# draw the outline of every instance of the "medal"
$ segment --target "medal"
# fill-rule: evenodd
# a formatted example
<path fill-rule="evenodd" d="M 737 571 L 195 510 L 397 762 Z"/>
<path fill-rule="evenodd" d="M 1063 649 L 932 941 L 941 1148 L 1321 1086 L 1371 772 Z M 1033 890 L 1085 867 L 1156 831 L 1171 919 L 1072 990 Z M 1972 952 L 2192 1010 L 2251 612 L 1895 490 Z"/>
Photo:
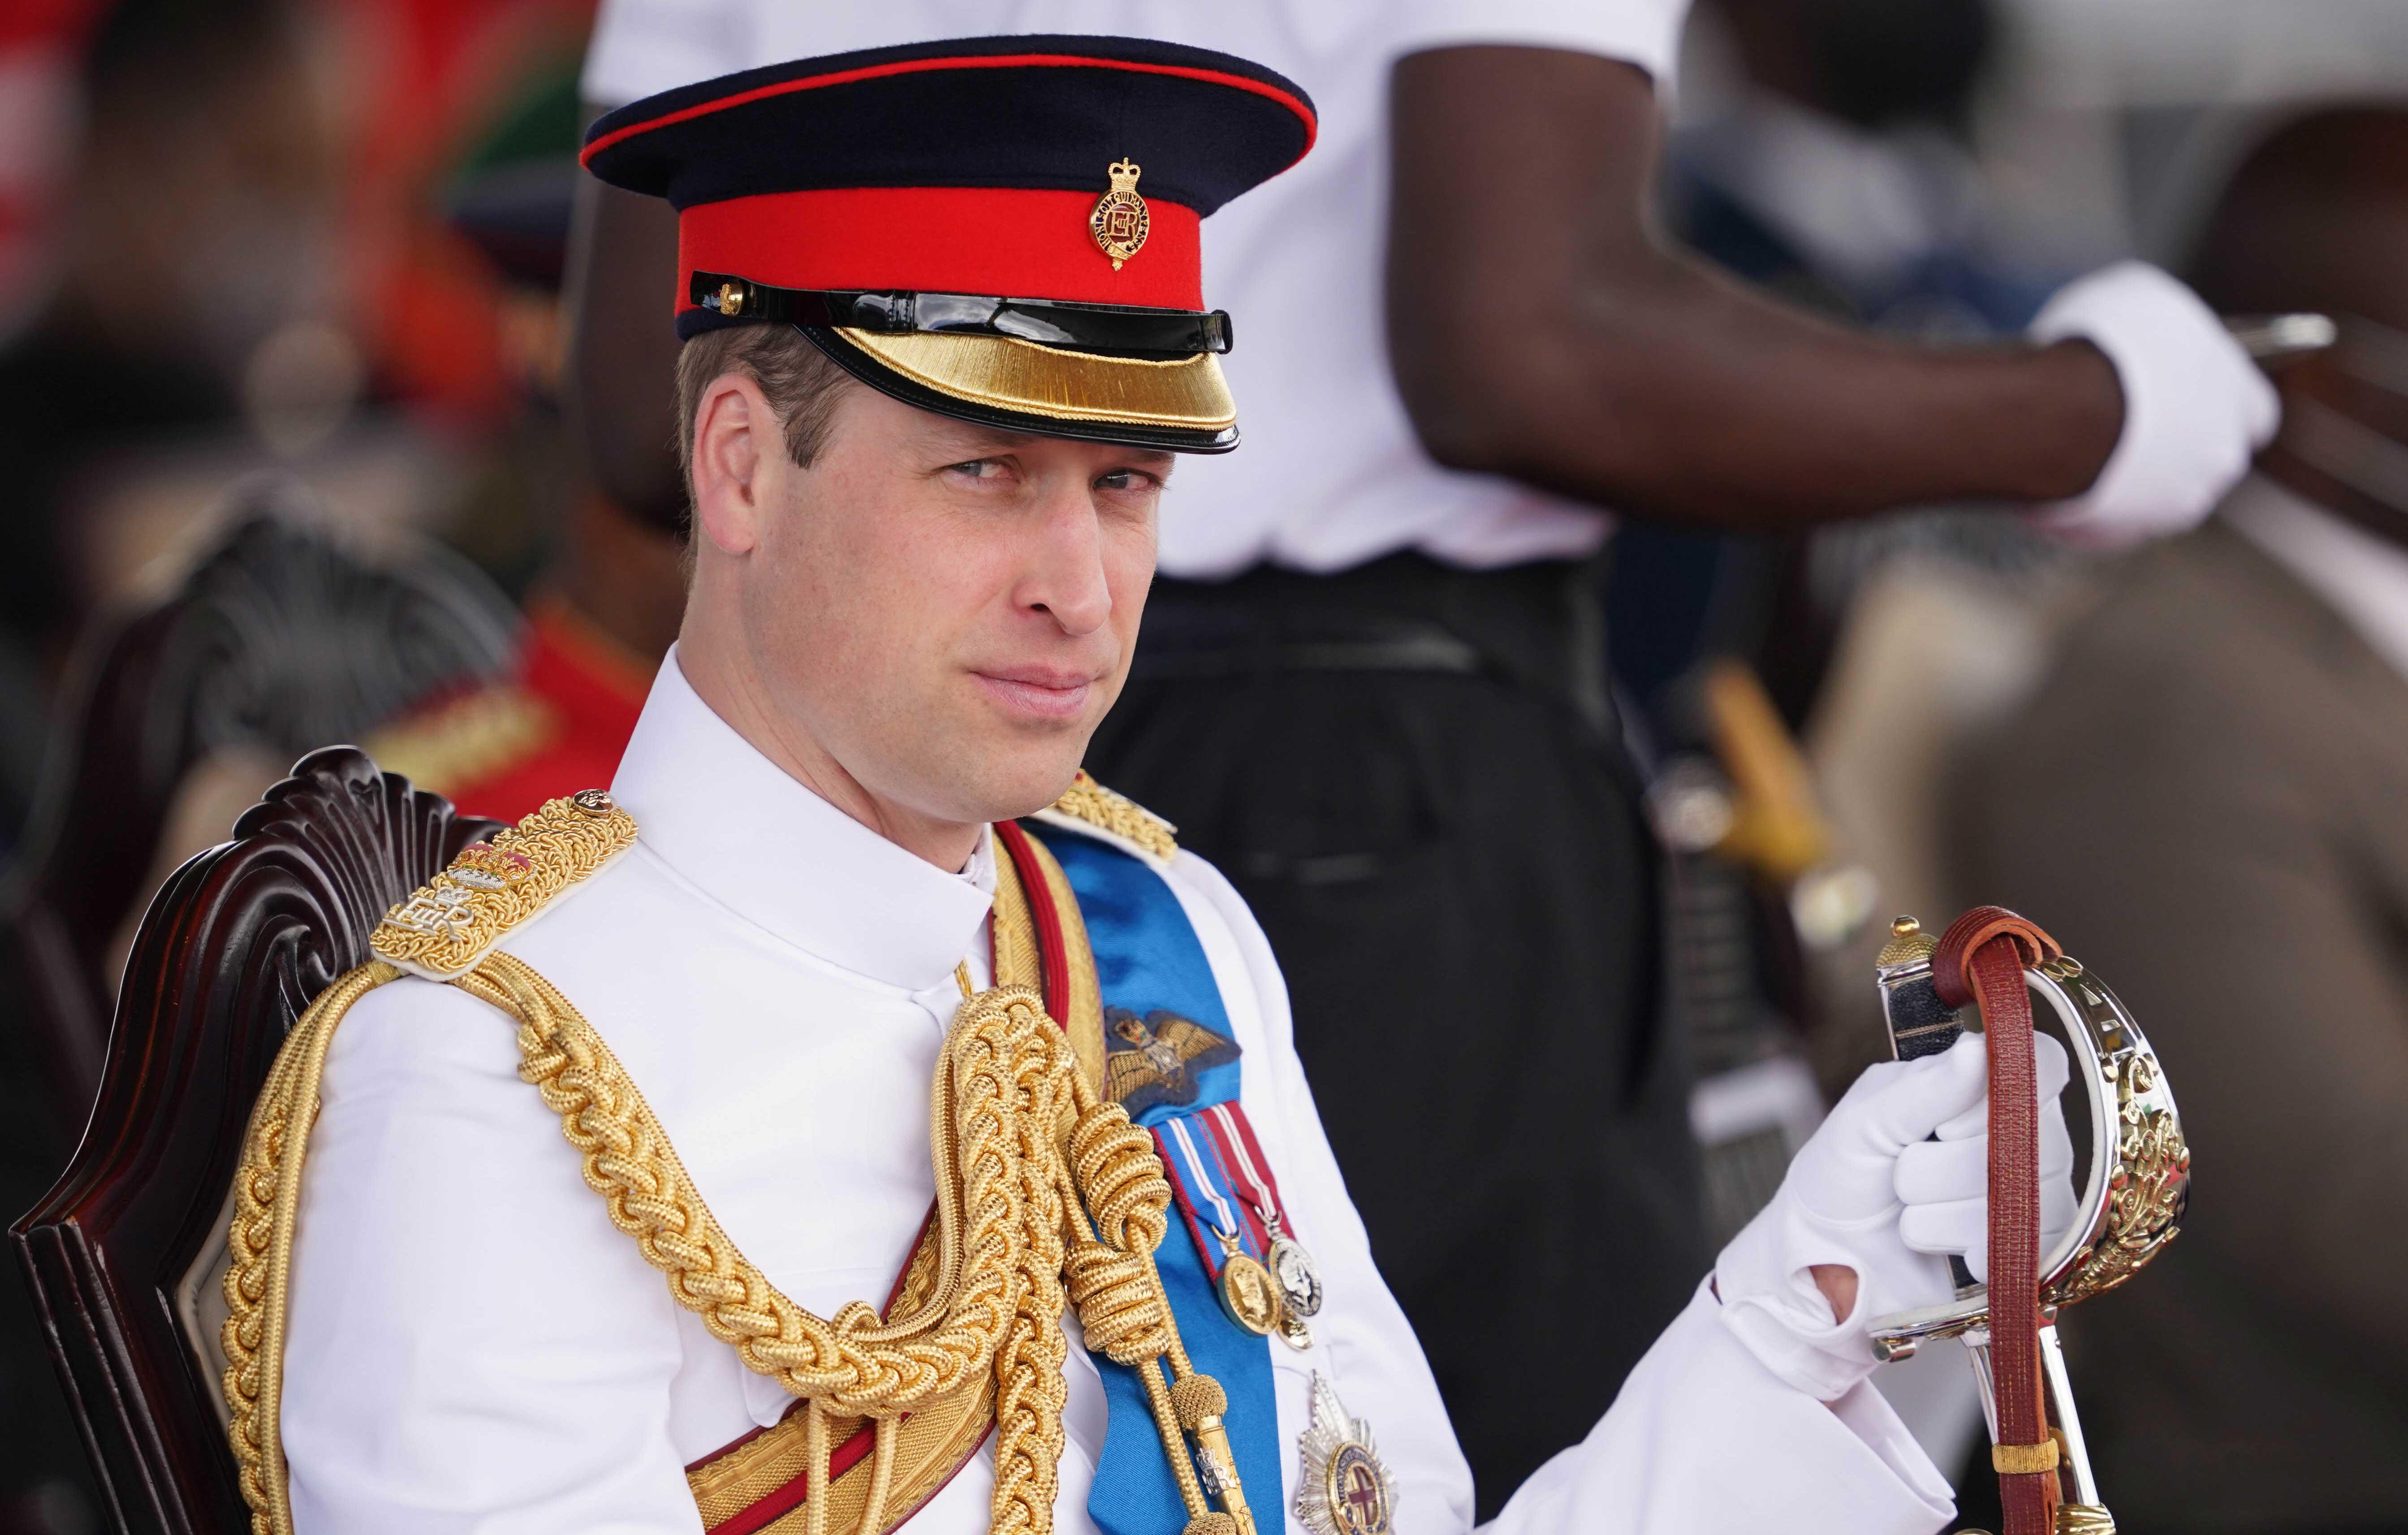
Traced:
<path fill-rule="evenodd" d="M 1240 1214 L 1233 1199 L 1222 1192 L 1226 1174 L 1218 1165 L 1218 1152 L 1209 1130 L 1199 1138 L 1185 1118 L 1173 1118 L 1156 1129 L 1175 1192 L 1186 1200 L 1202 1227 L 1209 1228 L 1222 1249 L 1216 1264 L 1206 1251 L 1207 1269 L 1217 1269 L 1215 1289 L 1223 1310 L 1233 1323 L 1255 1336 L 1267 1336 L 1279 1329 L 1286 1310 L 1280 1284 L 1268 1268 L 1244 1250 Z"/>
<path fill-rule="evenodd" d="M 1282 1208 L 1264 1158 L 1240 1111 L 1227 1103 L 1208 1109 L 1205 1116 L 1232 1172 L 1239 1194 L 1254 1211 L 1268 1238 L 1264 1261 L 1280 1289 L 1284 1310 L 1295 1325 L 1293 1331 L 1283 1329 L 1283 1337 L 1297 1348 L 1311 1347 L 1311 1333 L 1302 1321 L 1320 1313 L 1325 1294 L 1317 1267 L 1307 1250 L 1285 1230 Z"/>
<path fill-rule="evenodd" d="M 1283 1309 L 1279 1325 L 1278 1335 L 1284 1343 L 1299 1352 L 1309 1351 L 1313 1345 L 1314 1340 L 1309 1326 L 1290 1310 Z"/>
<path fill-rule="evenodd" d="M 1317 1535 L 1392 1535 L 1394 1497 L 1387 1470 L 1378 1456 L 1367 1421 L 1349 1417 L 1327 1380 L 1316 1370 L 1312 1381 L 1311 1424 L 1298 1439 L 1300 1468 L 1294 1510 L 1299 1521 Z"/>
<path fill-rule="evenodd" d="M 1280 1287 L 1287 1310 L 1301 1319 L 1317 1315 L 1323 1301 L 1323 1288 L 1317 1269 L 1308 1252 L 1298 1243 L 1283 1233 L 1275 1215 L 1267 1223 L 1273 1238 L 1267 1254 L 1267 1265 Z"/>
<path fill-rule="evenodd" d="M 1285 1310 L 1278 1285 L 1263 1264 L 1245 1253 L 1234 1233 L 1217 1233 L 1225 1248 L 1217 1291 L 1224 1311 L 1235 1324 L 1258 1336 L 1268 1336 L 1281 1327 Z"/>

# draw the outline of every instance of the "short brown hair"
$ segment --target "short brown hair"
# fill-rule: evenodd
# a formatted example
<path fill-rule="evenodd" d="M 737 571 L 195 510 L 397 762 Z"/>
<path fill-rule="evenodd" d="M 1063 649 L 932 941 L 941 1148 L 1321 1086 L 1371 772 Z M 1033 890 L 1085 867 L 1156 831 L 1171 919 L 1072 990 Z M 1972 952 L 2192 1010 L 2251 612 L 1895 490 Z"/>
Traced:
<path fill-rule="evenodd" d="M 742 324 L 706 331 L 682 344 L 676 375 L 678 446 L 681 466 L 690 488 L 695 428 L 702 395 L 712 380 L 731 372 L 750 377 L 781 422 L 788 455 L 797 466 L 809 467 L 824 447 L 838 399 L 851 377 L 796 328 L 784 324 Z"/>

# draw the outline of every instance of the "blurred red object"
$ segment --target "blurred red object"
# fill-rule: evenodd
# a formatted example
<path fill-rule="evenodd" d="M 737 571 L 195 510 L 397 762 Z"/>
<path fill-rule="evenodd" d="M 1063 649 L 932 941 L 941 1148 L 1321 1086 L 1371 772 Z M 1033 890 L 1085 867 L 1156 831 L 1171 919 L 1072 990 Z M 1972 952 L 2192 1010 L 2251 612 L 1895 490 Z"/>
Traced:
<path fill-rule="evenodd" d="M 619 644 L 557 597 L 540 597 L 529 605 L 522 650 L 513 675 L 452 694 L 374 733 L 365 746 L 383 769 L 404 774 L 416 787 L 442 795 L 466 813 L 514 823 L 554 797 L 610 783 L 650 690 L 655 667 Z"/>
<path fill-rule="evenodd" d="M 0 340 L 12 331 L 40 298 L 49 249 L 54 234 L 78 119 L 77 63 L 81 44 L 102 10 L 96 0 L 14 0 L 0 8 Z"/>
<path fill-rule="evenodd" d="M 362 334 L 380 379 L 398 397 L 470 428 L 507 410 L 512 386 L 500 338 L 500 292 L 489 264 L 444 222 L 436 194 L 445 174 L 530 72 L 581 54 L 595 0 L 318 0 L 342 21 L 340 65 L 349 99 L 356 102 L 349 213 Z"/>

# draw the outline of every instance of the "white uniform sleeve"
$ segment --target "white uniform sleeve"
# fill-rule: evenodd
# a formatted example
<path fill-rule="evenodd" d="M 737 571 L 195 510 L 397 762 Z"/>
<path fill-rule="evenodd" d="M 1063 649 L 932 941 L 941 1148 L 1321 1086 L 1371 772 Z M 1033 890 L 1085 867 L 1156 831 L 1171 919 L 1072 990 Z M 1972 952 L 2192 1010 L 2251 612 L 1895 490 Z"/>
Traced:
<path fill-rule="evenodd" d="M 664 91 L 767 63 L 754 56 L 754 5 L 749 0 L 601 0 L 582 71 L 580 93 L 586 102 L 612 108 Z"/>
<path fill-rule="evenodd" d="M 1325 8 L 1329 0 L 1254 0 L 1240 11 L 1164 12 L 1126 2 L 1098 6 L 982 0 L 899 0 L 798 6 L 792 0 L 602 0 L 582 79 L 584 99 L 609 107 L 714 76 L 795 58 L 940 37 L 1028 31 L 1154 36 L 1245 53 L 1267 40 L 1323 30 L 1323 16 L 1293 14 Z M 1672 79 L 1688 0 L 1388 0 L 1377 35 L 1366 41 L 1389 56 L 1452 45 L 1511 44 L 1595 53 L 1633 63 L 1667 87 Z M 1268 56 L 1259 62 L 1294 70 L 1297 60 Z"/>
<path fill-rule="evenodd" d="M 1615 1401 L 1586 1440 L 1555 1456 L 1523 1485 L 1486 1529 L 1498 1535 L 1578 1530 L 1744 1535 L 1777 1528 L 1787 1535 L 1927 1535 L 1942 1528 L 1954 1511 L 1952 1491 L 1876 1389 L 1863 1382 L 1830 1405 L 1781 1384 L 1727 1331 L 1711 1289 L 1702 1285 L 1627 1380 Z"/>
<path fill-rule="evenodd" d="M 673 1300 L 587 1186 L 556 1119 L 518 1074 L 514 1022 L 457 989 L 406 979 L 369 994 L 340 1026 L 329 1054 L 321 1112 L 310 1139 L 298 1218 L 281 1421 L 299 1535 L 690 1535 L 703 1527 L 668 1434 L 669 1388 L 681 1356 Z"/>
<path fill-rule="evenodd" d="M 1594 53 L 1630 63 L 1646 71 L 1663 88 L 1674 78 L 1688 0 L 1407 0 L 1398 6 L 1395 52 L 1401 53 L 1451 46 L 1506 44 Z"/>
<path fill-rule="evenodd" d="M 1878 1392 L 1867 1383 L 1829 1405 L 1782 1384 L 1726 1328 L 1719 1305 L 1702 1281 L 1698 1294 L 1642 1359 L 1589 1437 L 1541 1467 L 1485 1529 L 1503 1535 L 1756 1535 L 1770 1528 L 1813 1535 L 1930 1535 L 1954 1513 L 1950 1488 Z M 1369 1418 L 1396 1486 L 1399 1535 L 1459 1535 L 1471 1527 L 1470 1479 L 1418 1342 L 1371 1261 L 1367 1240 L 1323 1131 L 1297 1054 L 1285 989 L 1268 943 L 1241 899 L 1211 866 L 1182 852 L 1174 867 L 1182 882 L 1203 895 L 1235 937 L 1260 1002 L 1268 1060 L 1248 1062 L 1250 1103 L 1255 1073 L 1268 1075 L 1283 1115 L 1280 1184 L 1324 1270 L 1328 1300 L 1312 1326 L 1327 1339 L 1349 1410 Z M 1543 1368 L 1544 1320 L 1533 1319 L 1533 1368 Z"/>

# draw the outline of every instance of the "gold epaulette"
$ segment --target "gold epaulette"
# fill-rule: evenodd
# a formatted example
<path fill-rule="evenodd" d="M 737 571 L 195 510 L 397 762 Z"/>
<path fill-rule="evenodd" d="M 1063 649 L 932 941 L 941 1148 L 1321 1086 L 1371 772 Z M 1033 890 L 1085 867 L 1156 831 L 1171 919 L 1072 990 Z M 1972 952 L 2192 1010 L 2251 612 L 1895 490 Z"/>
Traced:
<path fill-rule="evenodd" d="M 1079 771 L 1072 786 L 1051 807 L 1052 811 L 1097 827 L 1127 840 L 1157 857 L 1168 859 L 1175 855 L 1174 825 L 1100 783 L 1082 769 Z"/>
<path fill-rule="evenodd" d="M 501 940 L 635 843 L 637 823 L 597 788 L 551 801 L 490 840 L 464 848 L 448 868 L 388 912 L 370 939 L 374 955 L 411 974 L 446 982 L 471 970 Z"/>

